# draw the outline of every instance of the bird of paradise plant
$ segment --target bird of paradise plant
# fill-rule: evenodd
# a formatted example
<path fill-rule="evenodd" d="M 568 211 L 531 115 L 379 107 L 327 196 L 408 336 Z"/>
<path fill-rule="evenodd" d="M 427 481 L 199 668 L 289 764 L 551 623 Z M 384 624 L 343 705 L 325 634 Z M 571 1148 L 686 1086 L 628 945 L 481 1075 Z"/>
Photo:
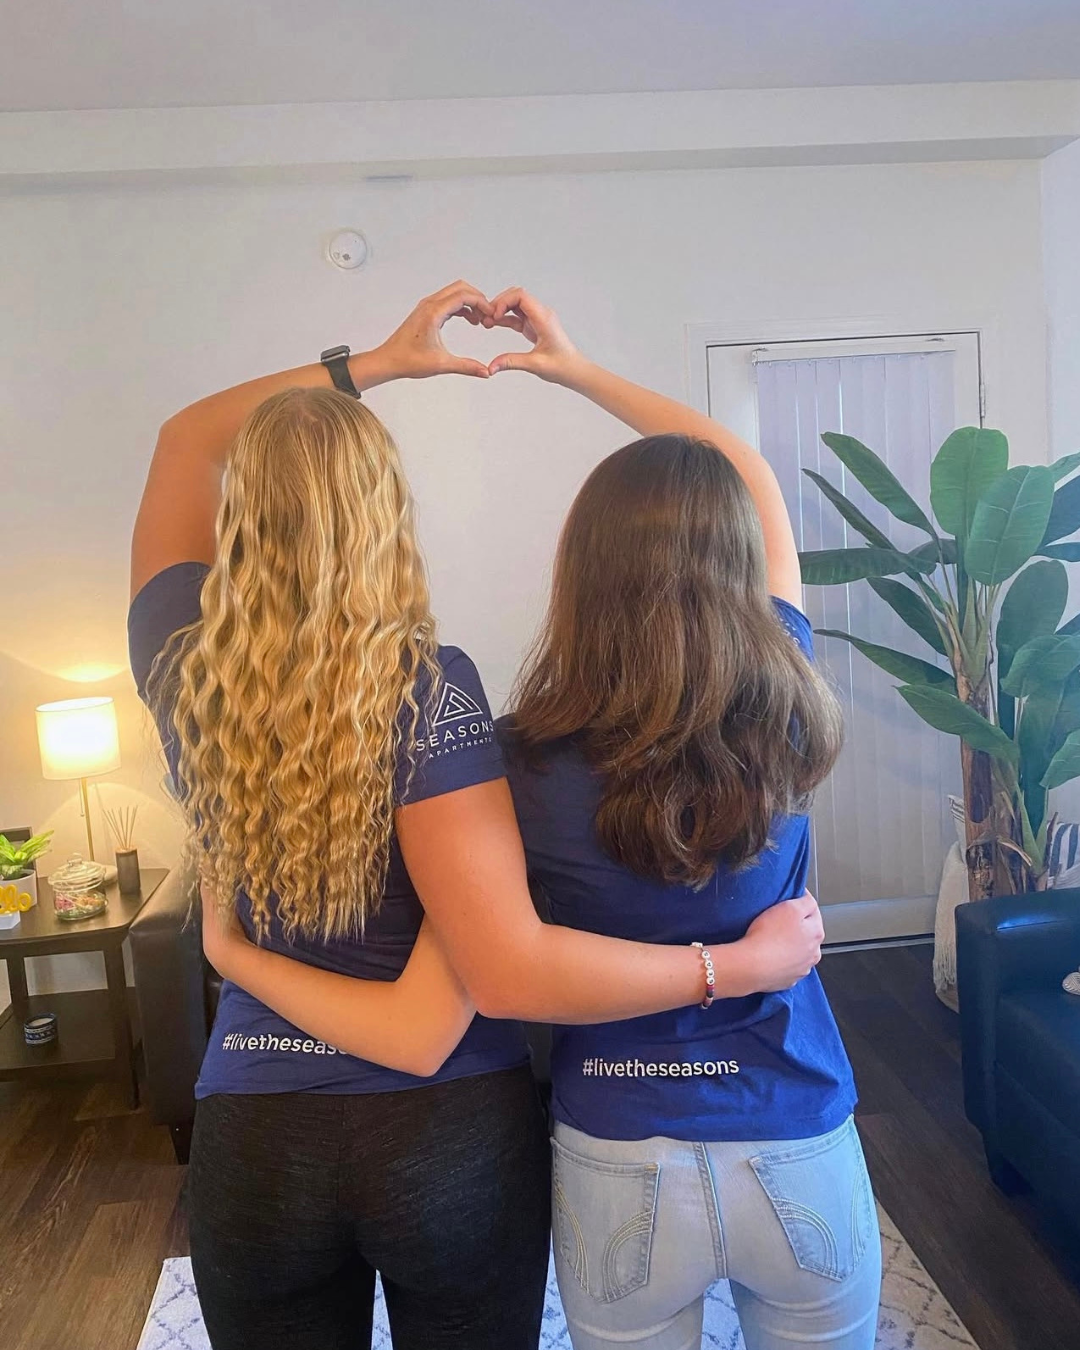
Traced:
<path fill-rule="evenodd" d="M 1039 889 L 1046 885 L 1048 844 L 1054 823 L 1049 794 L 1080 774 L 1080 613 L 1063 622 L 1070 584 L 1065 564 L 1080 561 L 1080 542 L 1063 542 L 1080 528 L 1080 456 L 1071 454 L 1048 466 L 1009 466 L 1009 443 L 1000 431 L 966 426 L 949 435 L 933 459 L 930 484 L 931 519 L 877 454 L 851 436 L 828 432 L 821 438 L 849 473 L 898 520 L 927 534 L 927 543 L 902 551 L 839 489 L 821 475 L 804 469 L 865 545 L 801 553 L 803 580 L 807 585 L 839 585 L 864 579 L 930 650 L 929 659 L 875 644 L 836 629 L 818 630 L 825 636 L 843 639 L 901 682 L 897 692 L 927 724 L 961 739 L 970 898 Z"/>

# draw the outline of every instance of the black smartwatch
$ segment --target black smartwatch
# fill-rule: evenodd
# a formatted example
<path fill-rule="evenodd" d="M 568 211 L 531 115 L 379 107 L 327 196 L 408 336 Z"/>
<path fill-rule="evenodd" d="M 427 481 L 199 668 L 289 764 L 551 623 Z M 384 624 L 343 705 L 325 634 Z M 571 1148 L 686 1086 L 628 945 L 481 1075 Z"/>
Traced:
<path fill-rule="evenodd" d="M 361 393 L 356 387 L 351 375 L 348 364 L 350 349 L 346 344 L 323 350 L 320 355 L 320 360 L 329 372 L 333 384 L 336 389 L 356 399 L 361 399 Z"/>

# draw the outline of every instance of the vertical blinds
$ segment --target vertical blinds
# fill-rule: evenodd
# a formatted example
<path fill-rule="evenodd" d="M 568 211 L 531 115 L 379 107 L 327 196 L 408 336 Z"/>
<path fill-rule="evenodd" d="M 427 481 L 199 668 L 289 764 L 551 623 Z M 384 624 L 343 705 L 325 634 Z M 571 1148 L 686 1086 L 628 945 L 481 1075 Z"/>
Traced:
<path fill-rule="evenodd" d="M 847 741 L 835 771 L 819 792 L 813 812 L 814 864 L 811 887 L 822 903 L 923 897 L 936 893 L 943 857 L 954 834 L 945 805 L 945 794 L 960 791 L 959 755 L 954 741 L 928 729 L 894 692 L 898 683 L 841 640 L 817 638 L 817 657 L 834 684 L 844 708 Z M 924 533 L 896 521 L 861 487 L 820 440 L 822 431 L 842 431 L 873 447 L 920 503 L 929 500 L 929 467 L 933 453 L 955 426 L 955 364 L 952 350 L 789 360 L 758 353 L 755 359 L 761 449 L 778 476 L 803 550 L 863 544 L 801 470 L 813 469 L 834 483 L 903 549 L 926 541 Z M 805 589 L 805 606 L 814 628 L 838 629 L 933 660 L 936 655 L 862 581 L 847 586 Z"/>

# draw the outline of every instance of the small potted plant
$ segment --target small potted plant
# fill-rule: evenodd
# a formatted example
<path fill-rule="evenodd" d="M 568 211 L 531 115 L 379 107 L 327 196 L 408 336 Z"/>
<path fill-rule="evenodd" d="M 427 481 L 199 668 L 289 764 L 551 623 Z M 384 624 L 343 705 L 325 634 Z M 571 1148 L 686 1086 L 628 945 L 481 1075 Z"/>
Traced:
<path fill-rule="evenodd" d="M 6 836 L 0 834 L 0 884 L 11 882 L 17 883 L 20 889 L 29 893 L 34 903 L 37 904 L 37 876 L 34 865 L 35 861 L 48 850 L 54 832 L 50 830 L 32 837 L 25 841 L 10 842 Z"/>

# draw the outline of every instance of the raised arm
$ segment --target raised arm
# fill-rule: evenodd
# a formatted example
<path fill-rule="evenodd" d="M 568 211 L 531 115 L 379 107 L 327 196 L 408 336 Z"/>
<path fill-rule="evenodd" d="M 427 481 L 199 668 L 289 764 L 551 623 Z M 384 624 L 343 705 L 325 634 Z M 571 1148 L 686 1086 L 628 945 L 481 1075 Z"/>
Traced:
<path fill-rule="evenodd" d="M 204 398 L 170 417 L 161 428 L 134 529 L 131 559 L 131 597 L 159 572 L 177 562 L 213 562 L 215 552 L 215 524 L 222 493 L 222 477 L 231 444 L 250 413 L 268 397 L 287 388 L 331 386 L 329 371 L 319 362 L 262 377 Z M 442 373 L 458 373 L 484 378 L 490 373 L 481 362 L 452 355 L 441 343 L 440 330 L 449 317 L 460 315 L 476 326 L 491 309 L 482 293 L 460 280 L 421 301 L 391 337 L 373 350 L 354 353 L 348 363 L 354 385 L 361 392 L 398 378 L 420 378 Z"/>
<path fill-rule="evenodd" d="M 488 366 L 492 374 L 507 370 L 527 371 L 580 393 L 644 436 L 668 433 L 685 434 L 713 443 L 731 462 L 750 490 L 760 519 L 765 542 L 770 593 L 802 607 L 801 575 L 792 525 L 776 476 L 762 455 L 720 423 L 683 404 L 617 376 L 585 358 L 566 335 L 556 314 L 520 288 L 512 288 L 495 297 L 491 314 L 482 319 L 486 327 L 505 326 L 520 332 L 534 344 L 531 351 L 501 354 Z"/>
<path fill-rule="evenodd" d="M 396 981 L 367 980 L 336 974 L 258 947 L 244 936 L 233 914 L 224 915 L 213 894 L 203 886 L 203 940 L 205 955 L 218 972 L 304 1032 L 352 1055 L 416 1076 L 434 1075 L 459 1042 L 476 1010 L 429 922 L 423 924 L 406 967 Z"/>

